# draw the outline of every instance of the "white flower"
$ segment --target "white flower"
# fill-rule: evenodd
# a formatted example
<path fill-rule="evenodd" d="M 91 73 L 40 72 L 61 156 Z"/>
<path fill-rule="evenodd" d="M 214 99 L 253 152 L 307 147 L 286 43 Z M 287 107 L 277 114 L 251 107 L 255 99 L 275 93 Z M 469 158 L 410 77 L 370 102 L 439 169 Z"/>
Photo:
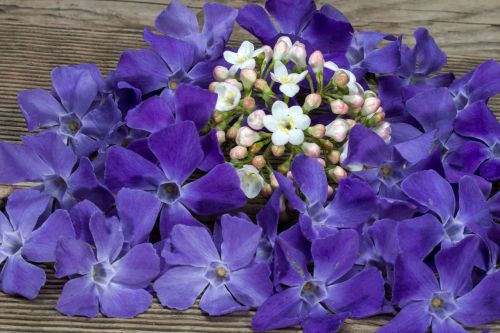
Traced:
<path fill-rule="evenodd" d="M 237 173 L 240 179 L 240 187 L 246 196 L 251 199 L 256 197 L 261 191 L 263 187 L 264 183 L 264 179 L 259 173 L 258 169 L 251 165 L 244 165 L 242 168 L 237 170 Z"/>
<path fill-rule="evenodd" d="M 223 112 L 232 110 L 238 105 L 241 98 L 241 92 L 237 87 L 229 83 L 224 82 L 218 83 L 215 87 L 215 92 L 218 96 L 216 106 L 216 110 Z"/>
<path fill-rule="evenodd" d="M 280 87 L 279 88 L 282 93 L 289 97 L 295 96 L 299 91 L 299 87 L 297 83 L 303 80 L 306 76 L 308 72 L 304 70 L 301 74 L 293 73 L 289 74 L 287 69 L 285 65 L 280 61 L 276 61 L 274 67 L 274 73 L 271 73 L 271 77 L 273 81 L 280 83 Z"/>
<path fill-rule="evenodd" d="M 272 137 L 273 145 L 280 146 L 287 144 L 288 142 L 294 145 L 300 145 L 304 140 L 304 135 L 303 130 L 307 129 L 311 122 L 310 118 L 306 115 L 303 114 L 303 110 L 298 106 L 293 106 L 289 108 L 283 101 L 276 101 L 272 107 L 272 115 L 266 115 L 264 118 L 264 125 L 269 131 L 273 132 Z"/>
<path fill-rule="evenodd" d="M 237 52 L 225 51 L 223 54 L 225 60 L 232 65 L 229 71 L 230 75 L 234 76 L 237 71 L 245 68 L 254 69 L 256 64 L 254 58 L 265 50 L 262 48 L 255 50 L 254 45 L 248 41 L 244 41 L 239 48 Z"/>

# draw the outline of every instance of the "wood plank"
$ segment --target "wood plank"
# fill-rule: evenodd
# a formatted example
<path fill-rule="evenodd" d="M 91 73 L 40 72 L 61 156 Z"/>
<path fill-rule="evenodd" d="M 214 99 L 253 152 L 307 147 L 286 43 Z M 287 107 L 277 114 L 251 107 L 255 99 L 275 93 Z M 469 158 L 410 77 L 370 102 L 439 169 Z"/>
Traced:
<path fill-rule="evenodd" d="M 19 135 L 26 134 L 25 123 L 17 107 L 16 96 L 20 90 L 35 87 L 50 88 L 50 70 L 56 66 L 83 62 L 96 63 L 105 74 L 114 68 L 122 51 L 144 47 L 141 36 L 143 27 L 153 25 L 154 18 L 165 7 L 165 0 L 0 0 L 0 90 L 2 94 L 0 105 L 0 139 L 16 141 Z M 403 33 L 407 35 L 406 41 L 411 42 L 411 33 L 418 26 L 427 26 L 438 42 L 449 55 L 448 69 L 462 75 L 488 58 L 499 58 L 500 54 L 500 0 L 424 0 L 416 2 L 411 0 L 380 0 L 376 2 L 369 0 L 339 0 L 334 4 L 347 15 L 358 29 L 383 31 L 396 34 Z M 33 302 L 0 294 L 0 331 L 5 332 L 210 332 L 252 332 L 249 325 L 253 312 L 245 312 L 214 318 L 202 314 L 197 307 L 181 312 L 164 309 L 156 302 L 148 312 L 132 320 L 104 318 L 93 319 L 64 317 L 55 311 L 54 307 L 63 282 L 54 278 L 52 270 L 47 267 L 48 281 L 39 298 Z M 340 332 L 372 333 L 387 321 L 388 317 L 377 317 L 359 321 L 349 320 Z M 254 39 L 247 33 L 236 27 L 231 43 L 234 47 L 246 39 Z M 225 0 L 220 2 L 240 7 L 249 2 L 262 3 L 264 1 Z M 490 105 L 500 119 L 500 98 L 494 98 Z M 202 9 L 204 0 L 188 0 L 189 5 L 196 10 Z M 9 194 L 15 186 L 0 186 L 0 199 Z M 491 326 L 494 331 L 500 331 L 500 324 Z M 296 328 L 278 332 L 299 332 Z M 33 184 L 22 184 L 18 187 L 30 186 Z"/>

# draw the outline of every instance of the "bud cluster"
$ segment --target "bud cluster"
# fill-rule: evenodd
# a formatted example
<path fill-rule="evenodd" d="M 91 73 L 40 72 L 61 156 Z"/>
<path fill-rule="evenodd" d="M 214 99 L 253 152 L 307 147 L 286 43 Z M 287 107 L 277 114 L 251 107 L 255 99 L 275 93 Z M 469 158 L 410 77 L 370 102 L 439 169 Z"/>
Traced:
<path fill-rule="evenodd" d="M 341 156 L 347 145 L 349 131 L 357 123 L 367 126 L 388 142 L 390 138 L 390 126 L 384 119 L 385 114 L 380 100 L 373 91 L 365 91 L 350 71 L 340 68 L 334 62 L 326 61 L 321 51 L 313 51 L 308 58 L 305 44 L 298 42 L 292 43 L 289 37 L 280 37 L 273 47 L 267 45 L 255 50 L 251 43 L 245 41 L 237 52 L 225 51 L 224 56 L 230 67 L 216 66 L 213 72 L 214 81 L 210 85 L 209 89 L 218 95 L 216 109 L 208 128 L 217 127 L 217 138 L 224 151 L 229 152 L 229 162 L 239 169 L 242 189 L 251 198 L 261 193 L 266 196 L 277 183 L 272 170 L 276 170 L 291 178 L 290 165 L 294 156 L 301 153 L 316 159 L 323 165 L 332 186 L 347 175 L 347 171 L 343 168 Z"/>

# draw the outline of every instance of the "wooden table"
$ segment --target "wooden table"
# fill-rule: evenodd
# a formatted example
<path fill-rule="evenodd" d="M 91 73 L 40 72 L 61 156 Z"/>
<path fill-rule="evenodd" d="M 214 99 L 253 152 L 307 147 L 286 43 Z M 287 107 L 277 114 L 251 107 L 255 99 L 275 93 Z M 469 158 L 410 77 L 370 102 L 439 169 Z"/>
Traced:
<path fill-rule="evenodd" d="M 123 50 L 143 48 L 142 31 L 145 26 L 152 26 L 154 19 L 168 1 L 156 0 L 0 0 L 0 139 L 18 141 L 18 136 L 26 133 L 25 122 L 17 107 L 16 94 L 23 89 L 37 87 L 50 88 L 50 72 L 53 67 L 84 62 L 97 64 L 105 74 L 113 69 Z M 411 44 L 411 33 L 417 26 L 426 26 L 449 56 L 448 68 L 462 75 L 488 58 L 500 59 L 500 0 L 380 0 L 339 0 L 334 4 L 347 15 L 358 29 L 377 30 L 395 34 L 404 33 Z M 54 306 L 63 284 L 55 279 L 48 268 L 48 281 L 37 300 L 29 301 L 0 294 L 0 331 L 9 332 L 250 332 L 251 312 L 240 313 L 218 318 L 210 318 L 204 315 L 196 308 L 181 312 L 164 309 L 156 302 L 148 312 L 132 320 L 68 318 L 56 313 Z M 340 332 L 364 333 L 373 332 L 388 319 L 379 317 L 358 321 L 348 321 Z M 235 47 L 244 39 L 252 39 L 249 34 L 237 28 L 230 43 Z M 226 0 L 221 1 L 239 8 L 246 3 L 263 1 Z M 187 0 L 188 5 L 198 11 L 202 8 L 203 0 Z M 496 97 L 490 104 L 500 119 L 500 98 Z M 500 323 L 493 327 L 494 332 L 500 332 Z M 299 332 L 289 328 L 280 332 Z"/>

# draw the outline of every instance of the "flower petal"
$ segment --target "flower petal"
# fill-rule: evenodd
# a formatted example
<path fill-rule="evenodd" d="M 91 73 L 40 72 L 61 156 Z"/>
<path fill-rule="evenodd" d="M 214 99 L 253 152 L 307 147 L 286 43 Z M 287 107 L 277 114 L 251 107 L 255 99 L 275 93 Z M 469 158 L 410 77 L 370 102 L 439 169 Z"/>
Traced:
<path fill-rule="evenodd" d="M 162 204 L 162 209 L 160 215 L 160 221 L 159 225 L 160 229 L 160 234 L 163 240 L 168 237 L 173 227 L 178 224 L 193 226 L 198 227 L 203 227 L 204 225 L 195 218 L 183 204 L 179 202 L 176 202 L 170 205 L 166 204 Z"/>
<path fill-rule="evenodd" d="M 166 103 L 165 99 L 159 96 L 152 96 L 141 103 L 134 108 L 128 111 L 126 118 L 127 125 L 132 128 L 145 130 L 153 133 L 162 129 L 175 122 L 171 106 Z"/>
<path fill-rule="evenodd" d="M 198 32 L 198 21 L 194 12 L 178 0 L 173 0 L 158 16 L 155 21 L 155 26 L 157 30 L 174 37 L 181 38 Z"/>
<path fill-rule="evenodd" d="M 96 262 L 94 251 L 92 249 L 89 244 L 80 240 L 68 239 L 63 238 L 58 241 L 55 252 L 56 261 L 55 264 L 55 274 L 57 278 L 78 274 L 82 275 L 91 273 L 92 267 Z"/>
<path fill-rule="evenodd" d="M 444 239 L 444 229 L 442 224 L 438 221 L 434 215 L 426 214 L 425 215 L 400 221 L 397 227 L 397 238 L 399 241 L 399 246 L 402 252 L 411 253 L 422 260 Z"/>
<path fill-rule="evenodd" d="M 144 39 L 162 58 L 169 67 L 171 72 L 175 73 L 179 71 L 183 71 L 187 72 L 191 67 L 195 59 L 196 46 L 182 39 L 177 39 L 169 36 L 161 35 L 156 35 L 147 28 L 144 31 Z"/>
<path fill-rule="evenodd" d="M 479 139 L 487 144 L 491 147 L 500 140 L 500 125 L 494 115 L 483 100 L 475 103 L 458 113 L 457 118 L 454 124 L 454 128 L 457 133 L 463 136 Z"/>
<path fill-rule="evenodd" d="M 270 270 L 266 264 L 255 264 L 251 266 L 231 273 L 231 278 L 227 283 L 227 287 L 231 293 L 240 303 L 253 307 L 259 307 L 272 293 L 273 289 L 273 285 L 270 279 Z"/>
<path fill-rule="evenodd" d="M 144 288 L 148 287 L 151 280 L 155 279 L 160 272 L 160 260 L 156 251 L 151 243 L 144 243 L 135 246 L 122 257 L 112 264 L 115 270 L 115 274 L 112 280 L 112 282 L 132 288 Z"/>
<path fill-rule="evenodd" d="M 211 117 L 215 109 L 217 99 L 217 95 L 205 89 L 193 85 L 181 84 L 175 91 L 176 121 L 185 121 L 190 120 L 194 122 L 198 131 L 201 131 Z"/>
<path fill-rule="evenodd" d="M 243 306 L 236 302 L 233 297 L 230 293 L 226 288 L 224 284 L 222 284 L 217 287 L 210 285 L 209 286 L 201 298 L 199 305 L 201 310 L 207 313 L 211 316 L 218 316 L 226 314 L 237 311 L 244 311 L 250 308 L 247 306 Z"/>
<path fill-rule="evenodd" d="M 48 207 L 50 200 L 49 196 L 38 191 L 30 189 L 25 189 L 21 190 L 16 190 L 9 196 L 6 207 L 6 211 L 14 230 L 18 230 L 26 239 L 30 235 L 36 225 L 40 217 Z"/>
<path fill-rule="evenodd" d="M 294 145 L 299 145 L 303 143 L 304 141 L 304 133 L 302 130 L 296 129 L 292 129 L 289 131 L 288 138 L 289 142 Z M 275 132 L 272 137 L 274 138 L 274 134 L 280 132 Z M 273 142 L 274 144 L 274 139 Z"/>
<path fill-rule="evenodd" d="M 253 35 L 257 37 L 262 43 L 266 44 L 270 44 L 271 40 L 279 33 L 277 31 L 265 10 L 260 5 L 254 4 L 248 4 L 239 10 L 237 20 L 238 24 Z"/>
<path fill-rule="evenodd" d="M 97 254 L 97 260 L 102 261 L 108 260 L 112 263 L 120 253 L 122 249 L 124 240 L 119 221 L 116 217 L 106 218 L 103 213 L 95 213 L 90 220 L 89 227 L 94 240 Z"/>
<path fill-rule="evenodd" d="M 47 91 L 38 88 L 36 89 L 25 90 L 18 95 L 18 102 L 22 113 L 26 120 L 27 126 L 29 131 L 32 131 L 41 127 L 50 126 L 58 124 L 60 115 L 64 115 L 66 112 L 59 102 Z"/>
<path fill-rule="evenodd" d="M 260 227 L 244 219 L 228 215 L 223 215 L 221 219 L 222 234 L 221 255 L 222 261 L 228 265 L 228 267 L 231 271 L 240 269 L 249 265 L 255 256 L 256 249 L 259 243 L 262 231 Z"/>
<path fill-rule="evenodd" d="M 57 303 L 56 308 L 62 314 L 70 316 L 74 316 L 97 317 L 99 311 L 98 296 L 97 290 L 91 278 L 87 276 L 69 280 L 64 286 L 63 290 Z"/>
<path fill-rule="evenodd" d="M 114 283 L 110 283 L 107 287 L 103 289 L 100 295 L 99 300 L 101 311 L 106 317 L 121 318 L 132 318 L 146 311 L 151 306 L 153 299 L 152 295 L 148 292 L 142 289 L 130 289 Z"/>
<path fill-rule="evenodd" d="M 328 189 L 327 188 L 328 184 L 324 170 L 324 169 L 318 161 L 301 154 L 296 157 L 292 162 L 291 169 L 295 182 L 299 185 L 301 192 L 305 195 L 308 200 L 309 204 L 320 203 L 322 204 L 326 201 Z"/>
<path fill-rule="evenodd" d="M 279 90 L 286 96 L 289 97 L 293 97 L 298 93 L 300 89 L 298 85 L 293 83 L 285 83 L 287 84 L 282 84 L 279 86 Z"/>
<path fill-rule="evenodd" d="M 29 299 L 33 299 L 37 297 L 42 286 L 45 284 L 46 278 L 44 270 L 36 266 L 25 261 L 20 254 L 16 254 L 9 257 L 6 261 L 0 275 L 0 286 L 3 292 L 12 295 L 19 295 Z"/>
<path fill-rule="evenodd" d="M 277 0 L 267 0 L 265 6 L 267 10 L 274 18 L 278 24 L 282 33 L 287 34 L 299 34 L 300 30 L 304 27 L 313 14 L 316 8 L 314 1 L 310 0 L 291 0 L 286 2 Z M 293 7 L 293 11 L 289 9 Z"/>
<path fill-rule="evenodd" d="M 424 333 L 428 331 L 432 318 L 428 311 L 428 302 L 413 302 L 406 306 L 387 324 L 378 330 L 378 333 L 398 333 L 402 332 L 409 333 Z"/>

